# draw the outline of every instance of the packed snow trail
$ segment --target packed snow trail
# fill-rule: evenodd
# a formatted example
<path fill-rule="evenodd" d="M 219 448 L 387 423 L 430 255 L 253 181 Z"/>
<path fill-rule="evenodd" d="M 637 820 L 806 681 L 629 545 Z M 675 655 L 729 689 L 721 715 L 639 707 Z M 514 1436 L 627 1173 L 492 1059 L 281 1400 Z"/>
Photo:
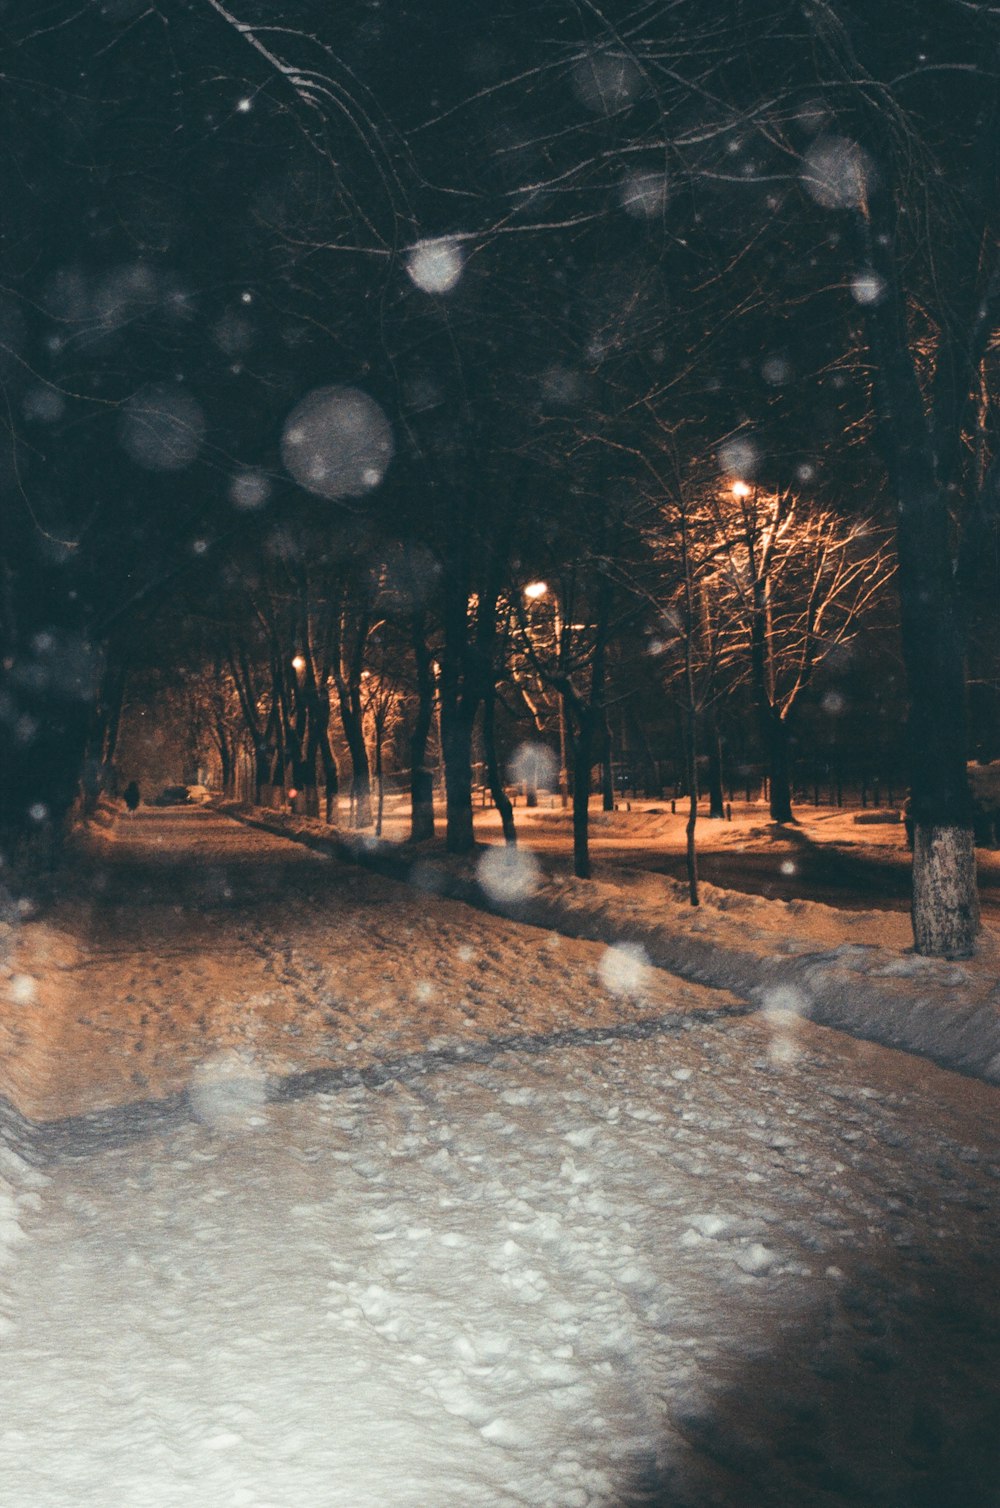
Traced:
<path fill-rule="evenodd" d="M 734 1016 L 735 1000 L 649 967 L 635 950 L 551 935 L 347 867 L 205 813 L 149 814 L 104 839 L 52 917 L 16 931 L 3 1022 L 7 1079 L 37 1115 L 71 1117 L 0 1151 L 0 1462 L 4 1508 L 589 1508 L 801 1508 L 997 1508 L 1000 1476 L 999 1090 L 814 1025 L 793 1010 Z M 611 938 L 627 939 L 633 919 L 603 885 L 595 893 Z"/>
<path fill-rule="evenodd" d="M 732 1012 L 748 1008 L 729 993 L 687 983 L 615 949 L 504 920 L 347 865 L 206 811 L 152 812 L 119 822 L 111 835 L 97 838 L 70 894 L 44 919 L 14 932 L 7 972 L 7 1007 L 0 1021 L 0 1093 L 33 1120 L 54 1121 L 147 1102 L 149 1112 L 215 1078 L 256 1079 L 263 1095 L 284 1081 L 363 1070 L 429 1053 L 450 1055 L 510 1041 L 645 1022 L 670 1026 L 688 1012 Z"/>
<path fill-rule="evenodd" d="M 758 1017 L 715 1023 L 690 1018 L 678 1034 L 502 1054 L 489 1063 L 415 1066 L 409 1076 L 274 1105 L 230 1092 L 202 1096 L 200 1118 L 107 1150 L 34 1169 L 7 1154 L 2 1169 L 13 1188 L 3 1232 L 0 1470 L 5 1508 L 570 1508 L 801 1508 L 996 1508 L 1000 1465 L 1000 1232 L 994 1215 L 1000 1180 L 997 1090 L 802 1022 L 790 1044 Z"/>

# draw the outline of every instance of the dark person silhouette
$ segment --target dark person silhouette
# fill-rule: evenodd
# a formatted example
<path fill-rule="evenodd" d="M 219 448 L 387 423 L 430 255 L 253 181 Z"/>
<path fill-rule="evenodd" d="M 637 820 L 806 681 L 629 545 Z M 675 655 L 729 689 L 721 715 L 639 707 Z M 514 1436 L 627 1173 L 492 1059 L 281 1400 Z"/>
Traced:
<path fill-rule="evenodd" d="M 126 806 L 130 813 L 134 813 L 138 807 L 141 799 L 139 786 L 135 780 L 131 780 L 125 788 L 123 794 Z"/>

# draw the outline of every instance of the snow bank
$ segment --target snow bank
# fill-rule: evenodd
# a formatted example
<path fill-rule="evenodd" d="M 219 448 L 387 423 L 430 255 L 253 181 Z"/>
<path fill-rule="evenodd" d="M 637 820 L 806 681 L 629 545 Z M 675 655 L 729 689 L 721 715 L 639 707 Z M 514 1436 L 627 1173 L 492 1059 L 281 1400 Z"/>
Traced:
<path fill-rule="evenodd" d="M 724 989 L 762 1008 L 775 990 L 794 988 L 800 998 L 802 1016 L 893 1048 L 924 1055 L 941 1066 L 1000 1084 L 1000 950 L 996 938 L 985 929 L 977 958 L 956 963 L 922 958 L 912 952 L 908 919 L 899 913 L 844 911 L 807 901 L 776 901 L 702 885 L 702 906 L 691 909 L 684 885 L 665 877 L 603 866 L 600 879 L 581 882 L 535 856 L 531 891 L 509 898 L 477 882 L 474 860 L 424 856 L 411 849 L 366 838 L 349 842 L 315 820 L 255 812 L 244 820 L 386 873 L 432 892 L 457 898 L 522 922 L 615 946 L 625 943 L 642 946 L 651 964 L 713 989 Z"/>

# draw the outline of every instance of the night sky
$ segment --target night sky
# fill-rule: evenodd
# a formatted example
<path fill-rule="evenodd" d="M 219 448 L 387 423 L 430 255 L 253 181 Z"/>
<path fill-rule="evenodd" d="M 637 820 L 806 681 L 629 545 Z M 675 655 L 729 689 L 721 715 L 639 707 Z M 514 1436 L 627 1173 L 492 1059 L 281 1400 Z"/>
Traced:
<path fill-rule="evenodd" d="M 979 295 L 962 270 L 975 263 L 996 147 L 989 16 L 977 6 L 906 4 L 857 15 L 846 6 L 719 4 L 427 6 L 195 0 L 7 3 L 0 7 L 4 59 L 0 377 L 3 381 L 4 638 L 11 681 L 2 704 L 11 727 L 26 695 L 83 691 L 110 644 L 182 589 L 211 594 L 290 521 L 424 541 L 457 526 L 440 495 L 467 496 L 457 528 L 517 531 L 515 493 L 544 522 L 554 492 L 631 485 L 627 454 L 642 453 L 651 419 L 681 436 L 684 463 L 727 469 L 725 444 L 742 445 L 736 466 L 770 486 L 804 485 L 850 514 L 886 505 L 863 315 L 883 289 L 851 238 L 857 173 L 904 204 L 899 266 L 912 292 L 913 337 L 928 344 Z M 287 425 L 296 406 L 329 388 L 359 390 L 389 426 L 374 470 L 361 455 L 358 485 L 310 484 L 289 460 Z M 593 459 L 595 434 L 605 444 L 599 477 Z"/>

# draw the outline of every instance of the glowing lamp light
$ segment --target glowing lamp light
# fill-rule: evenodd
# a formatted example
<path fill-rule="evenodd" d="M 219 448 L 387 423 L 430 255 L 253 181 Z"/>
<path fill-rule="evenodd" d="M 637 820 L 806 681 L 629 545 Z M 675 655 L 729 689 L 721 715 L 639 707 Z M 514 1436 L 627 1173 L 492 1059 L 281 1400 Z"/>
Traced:
<path fill-rule="evenodd" d="M 300 654 L 294 657 L 291 662 L 293 669 L 300 673 L 305 670 L 306 666 L 305 658 Z"/>
<path fill-rule="evenodd" d="M 523 589 L 524 596 L 530 600 L 537 600 L 546 594 L 548 590 L 547 582 L 541 581 L 536 581 L 526 585 Z"/>
<path fill-rule="evenodd" d="M 746 483 L 742 481 L 735 481 L 732 486 L 732 495 L 738 499 L 745 499 L 751 495 L 752 488 Z"/>

